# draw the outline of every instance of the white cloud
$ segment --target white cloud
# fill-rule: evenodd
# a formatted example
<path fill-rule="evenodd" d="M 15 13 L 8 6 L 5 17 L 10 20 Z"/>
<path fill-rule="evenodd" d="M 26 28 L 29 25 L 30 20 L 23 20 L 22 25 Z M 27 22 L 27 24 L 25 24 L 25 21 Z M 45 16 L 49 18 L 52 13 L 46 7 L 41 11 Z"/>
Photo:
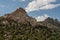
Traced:
<path fill-rule="evenodd" d="M 42 15 L 44 16 L 39 16 L 35 18 L 38 22 L 41 21 L 43 21 L 49 17 L 47 14 Z"/>
<path fill-rule="evenodd" d="M 45 10 L 43 9 L 47 10 L 45 9 L 50 9 L 60 6 L 60 4 L 49 4 L 47 5 L 46 5 L 40 8 L 40 10 Z"/>
<path fill-rule="evenodd" d="M 58 5 L 59 4 L 54 5 L 56 4 L 51 4 L 51 2 L 56 2 L 56 0 L 34 0 L 28 4 L 26 8 L 25 8 L 27 12 L 36 11 L 37 10 L 46 9 L 50 9 L 51 7 L 51 9 L 57 7 Z M 45 7 L 46 7 L 47 8 L 45 8 Z"/>

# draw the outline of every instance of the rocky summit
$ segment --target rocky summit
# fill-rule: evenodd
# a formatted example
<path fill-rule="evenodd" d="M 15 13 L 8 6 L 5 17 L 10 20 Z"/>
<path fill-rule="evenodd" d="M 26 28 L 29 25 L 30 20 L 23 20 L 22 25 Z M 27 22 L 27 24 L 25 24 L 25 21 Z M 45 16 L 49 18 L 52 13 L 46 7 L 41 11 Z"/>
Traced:
<path fill-rule="evenodd" d="M 27 24 L 25 25 L 35 26 L 37 21 L 35 21 L 37 20 L 27 15 L 27 12 L 22 8 L 18 8 L 17 10 L 9 14 L 4 15 L 3 18 L 9 21 L 9 20 L 13 20 L 17 22 L 18 23 Z"/>

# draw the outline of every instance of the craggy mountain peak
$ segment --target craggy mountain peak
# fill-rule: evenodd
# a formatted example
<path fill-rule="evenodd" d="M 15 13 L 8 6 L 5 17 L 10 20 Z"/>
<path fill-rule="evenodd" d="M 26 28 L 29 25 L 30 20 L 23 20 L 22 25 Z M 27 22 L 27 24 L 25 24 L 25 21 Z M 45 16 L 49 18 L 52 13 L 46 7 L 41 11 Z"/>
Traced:
<path fill-rule="evenodd" d="M 46 21 L 42 21 L 38 22 L 38 24 L 49 28 L 60 28 L 60 21 L 57 20 L 59 19 L 55 19 L 48 17 L 48 18 L 44 20 Z"/>
<path fill-rule="evenodd" d="M 26 11 L 22 8 L 18 8 L 15 12 L 12 13 L 12 15 L 18 15 L 16 16 L 20 15 L 19 16 L 23 15 L 21 16 L 27 15 Z"/>
<path fill-rule="evenodd" d="M 44 21 L 47 22 L 53 25 L 60 27 L 60 21 L 57 20 L 59 19 L 54 19 L 49 17 Z"/>
<path fill-rule="evenodd" d="M 10 19 L 10 21 L 13 20 L 17 22 L 18 23 L 27 24 L 25 25 L 35 26 L 36 22 L 37 23 L 36 19 L 33 18 L 27 15 L 27 13 L 23 8 L 19 8 L 13 12 L 9 14 L 4 15 L 3 17 L 4 19 L 9 21 Z"/>
<path fill-rule="evenodd" d="M 9 14 L 5 14 L 5 16 L 9 16 L 9 15 L 17 17 L 20 16 L 27 16 L 27 13 L 26 12 L 23 8 L 19 8 L 17 9 L 13 12 Z"/>

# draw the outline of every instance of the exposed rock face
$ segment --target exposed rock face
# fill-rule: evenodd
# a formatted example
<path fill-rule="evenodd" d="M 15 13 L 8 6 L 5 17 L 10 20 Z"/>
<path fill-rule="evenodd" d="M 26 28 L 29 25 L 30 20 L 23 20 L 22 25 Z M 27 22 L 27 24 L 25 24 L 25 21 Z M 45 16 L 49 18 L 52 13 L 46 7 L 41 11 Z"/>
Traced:
<path fill-rule="evenodd" d="M 35 19 L 27 15 L 26 11 L 22 8 L 17 9 L 15 12 L 14 12 L 10 14 L 6 14 L 4 17 L 3 15 L 4 19 L 11 20 L 13 20 L 19 23 L 26 24 L 31 26 L 35 26 L 35 25 L 37 22 Z"/>

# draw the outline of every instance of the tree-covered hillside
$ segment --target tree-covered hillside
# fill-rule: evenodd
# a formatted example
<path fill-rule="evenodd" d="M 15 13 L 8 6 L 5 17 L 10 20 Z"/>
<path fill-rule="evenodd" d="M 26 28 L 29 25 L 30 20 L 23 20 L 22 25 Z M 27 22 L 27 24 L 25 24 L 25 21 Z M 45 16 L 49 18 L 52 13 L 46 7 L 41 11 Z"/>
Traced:
<path fill-rule="evenodd" d="M 4 25 L 2 22 L 4 21 L 3 18 L 0 18 L 0 40 L 60 40 L 60 31 L 56 29 L 52 28 L 51 29 L 47 27 L 39 25 L 40 26 L 34 26 L 36 27 L 25 25 L 26 24 L 21 24 L 16 22 L 12 20 L 9 21 L 8 25 Z"/>

